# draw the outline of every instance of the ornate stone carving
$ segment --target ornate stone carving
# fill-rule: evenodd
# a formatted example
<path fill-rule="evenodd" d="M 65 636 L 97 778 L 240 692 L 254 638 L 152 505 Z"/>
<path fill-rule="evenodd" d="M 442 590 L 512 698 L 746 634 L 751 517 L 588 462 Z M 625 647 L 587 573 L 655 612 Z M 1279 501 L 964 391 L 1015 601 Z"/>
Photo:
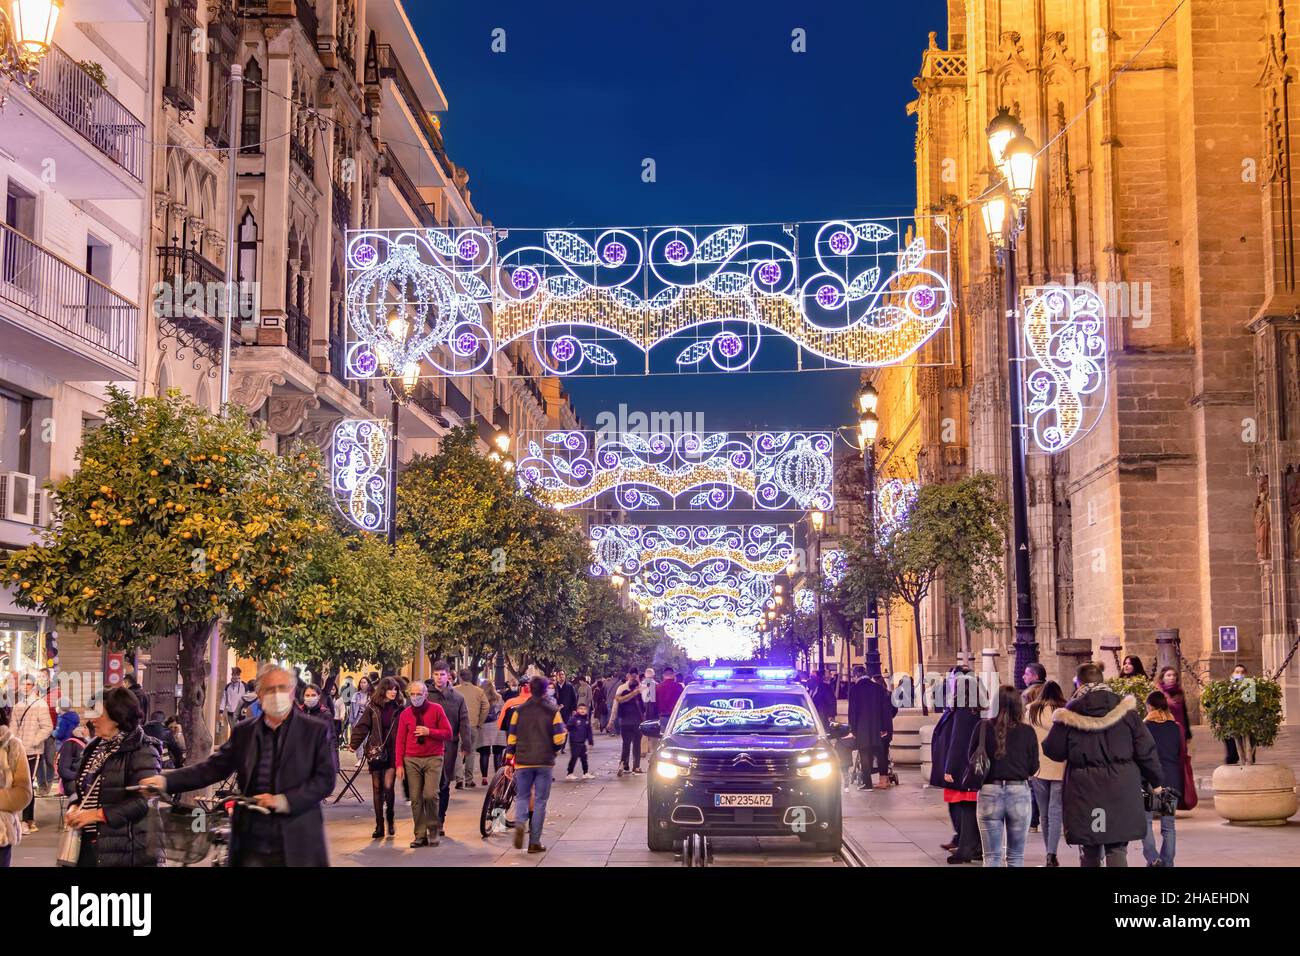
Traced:
<path fill-rule="evenodd" d="M 1293 559 L 1300 557 L 1300 469 L 1288 464 L 1284 477 L 1286 501 L 1287 535 L 1289 550 L 1289 556 Z"/>
<path fill-rule="evenodd" d="M 308 413 L 320 407 L 320 401 L 315 395 L 306 393 L 272 395 L 269 400 L 268 415 L 268 428 L 277 435 L 293 435 L 303 423 Z"/>
<path fill-rule="evenodd" d="M 247 371 L 243 372 L 233 372 L 231 376 L 230 399 L 233 404 L 243 407 L 250 413 L 256 413 L 268 399 L 274 387 L 284 385 L 286 380 L 282 374 L 274 371 Z"/>
<path fill-rule="evenodd" d="M 331 415 L 326 417 L 308 417 L 299 430 L 298 437 L 314 444 L 325 454 L 329 454 L 335 428 L 345 417 L 341 415 Z"/>
<path fill-rule="evenodd" d="M 1257 558 L 1261 561 L 1267 561 L 1271 558 L 1270 527 L 1270 508 L 1268 475 L 1258 475 L 1257 492 L 1254 510 L 1254 518 Z"/>

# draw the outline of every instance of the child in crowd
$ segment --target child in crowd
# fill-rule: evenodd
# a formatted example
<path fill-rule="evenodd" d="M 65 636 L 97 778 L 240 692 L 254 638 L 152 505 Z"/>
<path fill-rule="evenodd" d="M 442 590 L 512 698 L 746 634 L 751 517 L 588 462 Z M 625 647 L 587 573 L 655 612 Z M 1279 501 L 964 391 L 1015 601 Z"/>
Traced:
<path fill-rule="evenodd" d="M 595 775 L 589 771 L 588 758 L 588 748 L 594 741 L 586 704 L 579 704 L 567 722 L 571 752 L 566 779 L 571 781 L 577 779 L 574 773 L 577 763 L 581 761 L 583 779 L 594 779 Z"/>

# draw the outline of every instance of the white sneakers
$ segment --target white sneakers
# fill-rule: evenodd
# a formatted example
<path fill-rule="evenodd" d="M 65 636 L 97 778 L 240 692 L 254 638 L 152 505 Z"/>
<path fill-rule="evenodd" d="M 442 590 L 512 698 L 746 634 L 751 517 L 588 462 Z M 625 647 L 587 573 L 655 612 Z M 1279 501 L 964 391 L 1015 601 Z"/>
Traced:
<path fill-rule="evenodd" d="M 583 775 L 583 779 L 596 779 L 596 774 L 588 772 Z"/>
<path fill-rule="evenodd" d="M 573 781 L 578 778 L 573 773 L 569 773 L 565 778 L 566 781 Z"/>

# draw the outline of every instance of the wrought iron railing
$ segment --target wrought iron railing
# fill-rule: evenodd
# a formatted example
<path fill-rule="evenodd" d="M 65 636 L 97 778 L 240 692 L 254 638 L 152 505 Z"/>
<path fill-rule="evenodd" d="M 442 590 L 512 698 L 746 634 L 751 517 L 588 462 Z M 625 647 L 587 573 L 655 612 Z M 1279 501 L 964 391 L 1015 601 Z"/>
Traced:
<path fill-rule="evenodd" d="M 427 108 L 422 103 L 413 85 L 404 71 L 396 55 L 388 44 L 376 46 L 377 59 L 381 78 L 391 78 L 402 96 L 449 181 L 454 182 L 454 167 L 449 158 L 440 132 L 434 125 Z"/>
<path fill-rule="evenodd" d="M 137 336 L 140 308 L 101 282 L 6 224 L 0 222 L 0 299 L 27 312 L 39 316 L 88 343 L 132 364 L 137 362 Z"/>
<path fill-rule="evenodd" d="M 290 151 L 292 160 L 298 165 L 309 178 L 314 177 L 314 162 L 313 158 L 305 146 L 296 139 L 290 137 Z"/>
<path fill-rule="evenodd" d="M 439 223 L 431 205 L 425 200 L 396 156 L 385 143 L 382 150 L 382 160 L 381 173 L 391 179 L 412 209 L 421 224 L 429 228 L 437 227 Z"/>
<path fill-rule="evenodd" d="M 37 78 L 31 88 L 31 94 L 64 122 L 138 181 L 143 181 L 144 151 L 144 125 L 75 60 L 57 45 L 51 45 L 41 61 Z"/>
<path fill-rule="evenodd" d="M 333 209 L 334 222 L 341 231 L 345 231 L 350 227 L 351 211 L 351 199 L 345 190 L 336 183 L 332 183 Z"/>
<path fill-rule="evenodd" d="M 291 305 L 286 308 L 286 329 L 288 346 L 296 355 L 305 360 L 309 360 L 310 354 L 311 322 L 307 314 L 295 306 Z"/>
<path fill-rule="evenodd" d="M 432 415 L 441 416 L 443 405 L 442 401 L 435 392 L 431 383 L 427 380 L 421 380 L 410 395 L 410 401 Z"/>
<path fill-rule="evenodd" d="M 302 26 L 308 38 L 314 45 L 317 41 L 319 29 L 319 18 L 311 0 L 296 0 L 295 6 L 298 20 Z"/>
<path fill-rule="evenodd" d="M 169 287 L 155 306 L 159 318 L 188 333 L 211 348 L 219 347 L 224 337 L 224 316 L 226 291 L 224 270 L 191 248 L 174 245 L 157 248 L 159 281 Z"/>

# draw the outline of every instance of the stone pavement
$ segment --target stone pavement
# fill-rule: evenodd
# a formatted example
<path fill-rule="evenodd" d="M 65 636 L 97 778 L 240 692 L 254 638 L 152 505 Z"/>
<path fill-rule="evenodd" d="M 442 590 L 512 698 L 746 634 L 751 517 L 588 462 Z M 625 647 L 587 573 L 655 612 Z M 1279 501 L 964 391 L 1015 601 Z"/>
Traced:
<path fill-rule="evenodd" d="M 480 838 L 478 824 L 484 788 L 453 791 L 445 836 L 439 847 L 411 850 L 410 810 L 398 796 L 396 837 L 372 841 L 373 820 L 367 774 L 357 780 L 366 804 L 349 797 L 325 809 L 333 864 L 342 866 L 679 866 L 672 853 L 652 853 L 645 847 L 645 776 L 616 778 L 618 740 L 601 735 L 592 754 L 596 780 L 567 782 L 561 765 L 552 789 L 544 838 L 549 852 L 535 856 L 514 849 L 509 833 Z M 866 794 L 855 789 L 844 792 L 845 834 L 869 866 L 944 867 L 947 853 L 938 847 L 952 835 L 939 790 L 923 786 L 917 769 L 901 768 L 901 787 Z M 1178 819 L 1177 861 L 1180 866 L 1300 866 L 1300 818 L 1281 828 L 1230 827 L 1214 813 L 1208 777 L 1222 758 L 1221 746 L 1205 731 L 1193 739 L 1193 757 L 1202 803 L 1194 812 Z M 810 850 L 793 839 L 734 839 L 716 842 L 715 866 L 839 866 L 840 859 Z M 58 839 L 56 798 L 38 799 L 39 832 L 24 839 L 14 854 L 14 866 L 53 865 Z M 1300 729 L 1290 728 L 1264 759 L 1300 765 Z M 1046 857 L 1041 834 L 1029 834 L 1026 865 L 1041 865 Z M 1063 866 L 1077 866 L 1077 854 L 1062 843 L 1059 853 Z M 1129 848 L 1129 865 L 1143 866 L 1139 842 Z M 351 754 L 343 754 L 344 765 L 351 764 Z"/>

